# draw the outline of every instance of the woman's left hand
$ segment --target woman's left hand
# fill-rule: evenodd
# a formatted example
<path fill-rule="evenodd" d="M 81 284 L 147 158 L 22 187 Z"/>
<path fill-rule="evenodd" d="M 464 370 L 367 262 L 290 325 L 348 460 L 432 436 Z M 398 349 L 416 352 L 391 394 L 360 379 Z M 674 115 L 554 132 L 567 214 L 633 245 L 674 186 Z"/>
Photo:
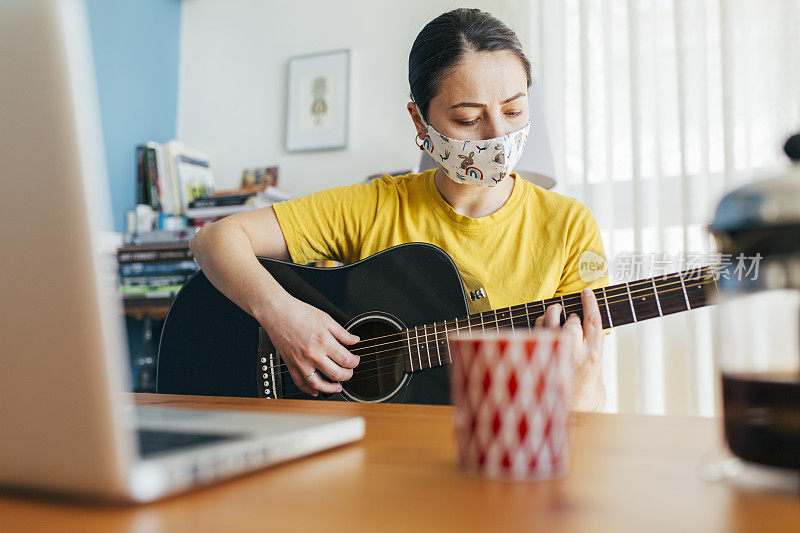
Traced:
<path fill-rule="evenodd" d="M 574 348 L 573 402 L 572 409 L 579 411 L 595 411 L 601 409 L 605 398 L 605 391 L 602 381 L 603 330 L 600 312 L 596 297 L 593 291 L 587 288 L 581 291 L 583 325 L 578 314 L 569 314 L 564 325 L 560 327 L 560 317 L 563 312 L 561 303 L 552 304 L 546 308 L 544 315 L 537 318 L 533 327 L 542 326 L 561 329 L 573 336 Z"/>

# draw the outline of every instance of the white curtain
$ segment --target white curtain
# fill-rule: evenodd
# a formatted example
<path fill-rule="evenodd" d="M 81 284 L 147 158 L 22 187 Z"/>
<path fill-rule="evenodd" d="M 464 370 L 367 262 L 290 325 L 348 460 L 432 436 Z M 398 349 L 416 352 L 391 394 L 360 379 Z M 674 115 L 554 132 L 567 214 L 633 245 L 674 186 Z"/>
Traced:
<path fill-rule="evenodd" d="M 721 193 L 739 184 L 783 171 L 787 163 L 781 149 L 786 136 L 800 129 L 800 0 L 534 0 L 530 5 L 530 36 L 536 78 L 541 87 L 559 183 L 555 191 L 580 199 L 592 209 L 602 230 L 613 284 L 630 279 L 621 275 L 622 259 L 636 254 L 641 264 L 637 278 L 662 274 L 664 261 L 673 261 L 671 271 L 681 269 L 680 254 L 713 262 L 714 243 L 706 228 Z M 607 389 L 606 411 L 712 415 L 719 412 L 711 308 L 705 308 L 613 329 L 606 341 L 604 376 Z"/>

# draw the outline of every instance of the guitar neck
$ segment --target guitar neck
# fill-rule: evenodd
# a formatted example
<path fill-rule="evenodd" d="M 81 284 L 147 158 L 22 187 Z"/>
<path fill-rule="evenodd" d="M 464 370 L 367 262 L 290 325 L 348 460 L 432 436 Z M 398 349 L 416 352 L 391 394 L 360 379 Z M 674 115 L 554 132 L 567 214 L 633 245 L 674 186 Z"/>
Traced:
<path fill-rule="evenodd" d="M 707 306 L 717 289 L 714 266 L 690 270 L 594 289 L 602 319 L 602 327 L 605 329 Z M 580 292 L 474 314 L 464 318 L 447 320 L 403 330 L 403 349 L 407 371 L 412 372 L 452 363 L 448 345 L 448 336 L 455 333 L 497 331 L 501 328 L 533 328 L 536 319 L 544 314 L 547 307 L 556 303 L 563 305 L 560 320 L 562 326 L 569 314 L 576 314 L 582 319 L 583 315 Z"/>

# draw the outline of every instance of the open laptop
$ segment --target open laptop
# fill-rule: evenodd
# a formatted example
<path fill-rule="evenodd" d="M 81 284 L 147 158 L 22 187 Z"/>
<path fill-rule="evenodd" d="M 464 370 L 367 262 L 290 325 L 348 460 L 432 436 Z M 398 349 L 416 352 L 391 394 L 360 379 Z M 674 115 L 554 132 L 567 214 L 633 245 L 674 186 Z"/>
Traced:
<path fill-rule="evenodd" d="M 364 419 L 244 412 L 132 407 L 125 404 L 126 352 L 121 306 L 116 296 L 114 254 L 101 254 L 111 220 L 86 9 L 78 0 L 0 0 L 0 381 L 0 486 L 145 502 L 212 481 L 360 439 L 364 433 Z"/>

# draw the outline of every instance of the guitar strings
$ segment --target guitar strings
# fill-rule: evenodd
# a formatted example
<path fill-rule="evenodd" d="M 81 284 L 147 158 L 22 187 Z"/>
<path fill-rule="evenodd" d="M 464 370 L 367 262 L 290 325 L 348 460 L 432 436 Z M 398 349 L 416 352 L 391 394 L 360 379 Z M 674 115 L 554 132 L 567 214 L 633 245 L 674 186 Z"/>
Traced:
<path fill-rule="evenodd" d="M 388 369 L 396 369 L 399 362 L 403 367 L 403 372 L 405 372 L 405 360 L 397 361 L 402 354 L 399 352 L 389 356 L 377 357 L 368 361 L 384 362 L 389 361 L 389 363 L 384 365 L 378 364 L 375 368 L 371 368 L 368 373 L 360 374 L 358 378 L 348 380 L 342 383 L 357 383 L 374 380 Z M 695 283 L 685 284 L 686 288 L 699 286 L 707 284 L 710 280 L 705 279 Z M 284 398 L 289 399 L 306 397 L 309 395 L 301 391 L 299 394 L 295 394 L 284 396 Z M 451 363 L 448 351 L 448 358 L 442 361 L 441 365 L 432 364 L 429 368 L 446 365 Z M 683 287 L 662 291 L 665 293 L 683 291 Z M 611 302 L 611 304 L 629 300 L 627 299 L 618 300 Z M 528 329 L 522 321 L 518 326 Z M 385 350 L 377 353 L 384 353 L 391 350 Z M 694 309 L 689 305 L 687 310 Z M 282 372 L 281 375 L 287 374 L 289 372 Z M 520 319 L 524 317 L 513 317 L 516 319 Z M 671 285 L 677 285 L 676 282 Z"/>
<path fill-rule="evenodd" d="M 445 327 L 445 331 L 428 331 L 432 328 L 435 330 L 437 323 L 416 327 L 377 337 L 372 337 L 365 340 L 364 344 L 356 343 L 350 352 L 357 356 L 370 355 L 382 352 L 372 351 L 377 347 L 394 345 L 398 343 L 410 344 L 417 347 L 428 342 L 428 336 L 436 337 L 441 333 L 449 333 L 453 331 L 449 328 Z M 476 318 L 468 317 L 461 319 L 457 319 L 453 322 L 443 321 L 438 327 L 445 326 L 456 325 L 455 330 L 470 328 L 476 328 L 480 325 L 484 329 L 494 327 L 501 322 L 508 322 L 512 320 L 527 319 L 540 316 L 539 311 L 530 311 L 526 308 L 525 312 L 514 315 L 512 310 L 508 312 L 508 318 L 497 318 L 484 322 L 481 317 Z M 631 291 L 631 297 L 624 296 L 620 299 L 612 300 L 616 295 L 598 297 L 598 304 L 609 306 L 621 303 L 632 303 L 634 293 L 638 295 L 647 291 L 643 289 Z M 571 296 L 570 302 L 565 301 L 563 307 L 564 314 L 582 310 L 579 293 L 578 296 Z M 678 281 L 662 285 L 666 288 L 680 284 L 688 288 L 706 284 L 710 280 L 704 280 L 697 283 L 686 284 Z M 379 339 L 393 339 L 387 342 L 370 344 L 368 342 Z M 672 291 L 666 290 L 658 292 L 668 293 Z M 415 332 L 412 339 L 411 332 Z M 405 337 L 408 331 L 408 338 Z"/>
<path fill-rule="evenodd" d="M 434 338 L 439 335 L 439 332 L 427 332 L 418 336 L 411 345 L 417 347 L 419 353 L 419 347 L 425 345 L 425 346 L 434 341 L 427 340 L 428 336 L 433 336 Z M 404 345 L 409 343 L 410 339 L 401 338 L 401 339 L 386 343 L 383 343 L 368 347 L 372 348 L 380 346 L 389 346 L 394 344 L 401 343 Z M 370 355 L 375 355 L 392 351 L 398 348 L 396 346 L 387 350 L 382 350 L 375 352 L 371 352 L 363 353 L 363 356 Z M 500 322 L 500 320 L 496 320 L 483 323 L 484 329 L 488 326 L 490 328 L 497 326 Z M 518 321 L 523 318 L 527 319 L 534 315 L 532 312 L 518 316 L 512 317 Z M 688 288 L 697 286 L 707 284 L 709 280 L 707 280 L 696 283 L 692 283 L 685 285 Z M 627 298 L 620 299 L 608 302 L 609 305 L 631 301 Z M 403 333 L 400 332 L 395 334 L 384 336 L 378 338 L 384 338 L 398 335 L 402 337 Z M 676 292 L 683 289 L 676 289 L 665 290 L 664 293 L 672 292 Z M 433 326 L 426 326 L 414 329 L 418 330 L 421 328 L 425 331 Z M 275 368 L 286 367 L 285 363 L 282 363 Z M 476 328 L 478 324 L 467 326 L 464 329 L 468 327 L 472 328 Z M 518 325 L 525 327 L 524 322 L 520 322 Z M 509 321 L 512 319 L 501 319 L 504 321 Z M 409 358 L 414 356 L 409 353 Z M 449 329 L 447 333 L 453 333 Z M 565 306 L 565 308 L 569 308 L 571 306 Z M 355 350 L 350 352 L 355 354 Z M 673 282 L 673 286 L 677 284 Z M 526 326 L 532 328 L 534 326 Z M 403 330 L 407 332 L 411 330 Z M 425 340 L 421 340 L 424 336 Z M 598 299 L 603 301 L 603 298 Z"/>
<path fill-rule="evenodd" d="M 369 371 L 375 373 L 362 375 L 355 380 L 348 380 L 347 383 L 353 383 L 367 379 L 372 379 L 381 373 L 381 369 L 392 368 L 396 367 L 396 360 L 399 354 L 392 354 L 394 355 L 376 357 L 370 361 L 380 362 L 390 360 L 389 365 L 380 365 Z M 513 320 L 517 322 L 513 325 L 532 330 L 532 326 L 526 326 L 525 321 L 532 313 L 527 313 L 520 316 L 514 316 Z M 288 367 L 284 362 L 276 366 L 282 378 L 287 374 L 291 377 Z M 706 284 L 710 281 L 707 279 L 696 283 L 683 284 L 688 288 Z M 389 349 L 363 355 L 376 355 L 382 353 L 391 352 L 396 349 Z M 619 303 L 625 301 L 631 301 L 627 298 L 607 302 L 611 304 Z M 500 320 L 484 323 L 484 326 L 490 326 L 499 324 Z M 431 332 L 418 336 L 426 338 L 431 335 L 438 335 L 438 333 Z M 683 287 L 663 291 L 664 293 L 675 292 L 683 289 Z M 415 342 L 414 344 L 419 348 L 423 342 Z M 393 343 L 384 343 L 376 346 L 385 346 Z M 449 364 L 449 360 L 446 362 L 442 362 L 442 364 Z M 428 368 L 431 368 L 440 365 L 432 365 Z M 427 330 L 431 326 L 427 326 L 423 329 Z M 422 341 L 427 345 L 430 341 Z M 434 361 L 426 354 L 430 361 Z M 510 318 L 505 320 L 511 321 L 513 319 Z M 670 284 L 675 285 L 681 282 Z M 410 353 L 408 357 L 413 357 Z M 603 297 L 598 300 L 604 300 Z M 435 359 L 439 360 L 440 356 Z M 476 325 L 471 327 L 478 327 Z M 307 393 L 301 393 L 304 395 Z"/>
<path fill-rule="evenodd" d="M 634 289 L 625 291 L 630 294 L 630 298 L 624 294 L 614 294 L 610 296 L 596 296 L 599 303 L 618 296 L 622 296 L 622 298 L 617 300 L 610 301 L 605 305 L 611 305 L 623 302 L 632 301 L 634 294 L 638 294 L 650 291 L 652 286 L 652 280 L 639 281 L 629 285 L 629 289 Z M 454 319 L 454 322 L 444 321 L 439 326 L 451 324 L 458 326 L 459 322 L 468 321 L 466 322 L 481 320 L 482 324 L 491 326 L 495 323 L 501 320 L 508 320 L 508 318 L 494 318 L 488 322 L 482 322 L 483 317 L 483 313 L 490 312 L 497 316 L 499 310 L 492 310 L 479 313 L 458 319 Z M 577 308 L 582 308 L 580 293 L 575 293 L 563 297 L 565 310 L 573 311 Z M 510 315 L 516 311 L 519 312 L 524 311 L 521 316 L 532 316 L 539 312 L 531 310 L 529 304 L 519 304 L 506 308 L 509 311 L 503 311 Z M 434 324 L 424 325 L 385 335 L 366 339 L 370 341 L 394 337 L 399 335 L 402 336 L 404 331 L 417 331 L 433 327 L 438 324 Z M 375 348 L 381 344 L 357 346 L 360 343 L 356 343 L 357 349 Z M 682 282 L 682 280 L 676 280 L 666 284 L 662 284 L 661 287 L 670 287 Z M 559 297 L 548 305 L 560 303 L 561 297 Z M 704 279 L 700 284 L 708 283 L 712 278 Z M 467 324 L 471 327 L 475 327 L 479 324 Z M 601 288 L 606 290 L 604 294 L 610 290 L 608 287 Z M 617 287 L 612 290 L 622 290 L 622 287 Z M 686 287 L 696 286 L 698 284 L 690 284 Z M 545 300 L 539 301 L 544 305 Z M 521 307 L 518 309 L 513 309 L 516 307 Z M 640 291 L 638 287 L 642 287 Z"/>

